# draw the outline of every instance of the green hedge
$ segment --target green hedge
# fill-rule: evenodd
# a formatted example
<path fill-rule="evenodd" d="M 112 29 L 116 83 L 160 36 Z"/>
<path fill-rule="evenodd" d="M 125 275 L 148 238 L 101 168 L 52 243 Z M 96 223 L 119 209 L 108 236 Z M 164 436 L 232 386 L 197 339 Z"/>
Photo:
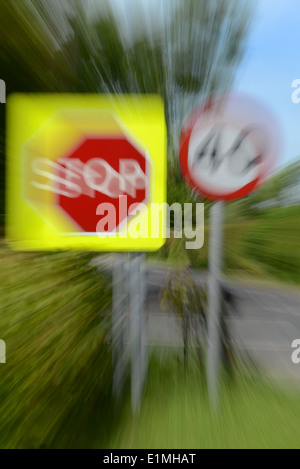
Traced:
<path fill-rule="evenodd" d="M 0 448 L 80 447 L 89 446 L 89 435 L 95 425 L 99 435 L 107 435 L 112 421 L 110 413 L 112 372 L 110 351 L 107 337 L 111 299 L 110 284 L 88 265 L 89 256 L 74 253 L 26 254 L 11 252 L 3 246 L 0 250 L 1 265 L 0 338 L 6 342 L 8 363 L 0 365 Z"/>

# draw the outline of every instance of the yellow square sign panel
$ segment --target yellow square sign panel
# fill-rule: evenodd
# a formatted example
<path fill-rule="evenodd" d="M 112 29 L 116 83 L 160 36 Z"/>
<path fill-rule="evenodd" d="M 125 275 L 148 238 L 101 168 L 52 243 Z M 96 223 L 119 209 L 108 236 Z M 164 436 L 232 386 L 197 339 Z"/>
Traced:
<path fill-rule="evenodd" d="M 159 249 L 165 242 L 166 198 L 166 130 L 162 100 L 159 96 L 133 95 L 16 94 L 9 97 L 7 105 L 7 129 L 6 236 L 13 248 L 23 250 L 45 250 L 68 249 L 96 251 L 142 251 Z"/>

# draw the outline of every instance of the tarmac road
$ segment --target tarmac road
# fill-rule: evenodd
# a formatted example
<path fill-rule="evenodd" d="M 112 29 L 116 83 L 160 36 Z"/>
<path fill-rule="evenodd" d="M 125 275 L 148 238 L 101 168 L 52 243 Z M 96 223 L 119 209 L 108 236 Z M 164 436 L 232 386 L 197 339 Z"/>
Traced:
<path fill-rule="evenodd" d="M 243 355 L 247 355 L 265 375 L 300 382 L 300 366 L 293 363 L 291 357 L 294 350 L 291 345 L 295 339 L 300 339 L 300 291 L 283 286 L 266 286 L 257 281 L 256 286 L 225 279 L 225 284 L 235 298 L 235 306 L 232 310 L 232 314 L 228 320 L 232 341 L 239 352 Z M 179 321 L 175 316 L 161 311 L 160 304 L 160 292 L 166 280 L 168 269 L 166 264 L 160 263 L 146 262 L 147 293 L 147 305 L 146 312 L 147 320 L 148 340 L 151 345 L 176 348 L 183 346 Z M 192 277 L 199 286 L 207 283 L 208 276 L 207 272 L 198 270 L 191 270 Z M 104 256 L 99 256 L 92 261 L 101 271 L 103 264 Z M 111 256 L 106 264 L 111 265 Z"/>
<path fill-rule="evenodd" d="M 228 321 L 233 342 L 241 354 L 250 356 L 259 369 L 268 376 L 296 380 L 300 380 L 300 366 L 293 363 L 291 357 L 294 350 L 291 345 L 295 339 L 300 339 L 300 293 L 283 288 L 269 287 L 261 285 L 247 285 L 226 281 L 227 286 L 235 298 L 235 306 L 232 310 L 232 314 Z M 159 345 L 168 344 L 169 346 L 182 344 L 179 325 L 174 316 L 160 312 L 159 295 L 162 286 L 165 282 L 167 270 L 163 268 L 148 266 L 147 271 L 149 330 L 150 341 Z M 193 278 L 200 285 L 206 284 L 208 276 L 206 272 L 191 270 Z"/>

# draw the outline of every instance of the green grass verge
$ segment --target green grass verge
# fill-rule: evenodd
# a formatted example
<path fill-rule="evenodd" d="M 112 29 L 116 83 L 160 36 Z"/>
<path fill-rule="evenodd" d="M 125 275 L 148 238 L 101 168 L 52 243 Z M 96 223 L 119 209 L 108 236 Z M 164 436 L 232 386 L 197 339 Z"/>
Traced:
<path fill-rule="evenodd" d="M 241 374 L 232 382 L 223 382 L 219 412 L 210 413 L 205 384 L 201 373 L 192 368 L 185 374 L 181 362 L 171 360 L 159 363 L 152 363 L 140 416 L 136 418 L 131 417 L 129 405 L 123 416 L 121 425 L 109 443 L 109 448 L 179 449 L 226 448 L 300 448 L 300 394 L 293 391 L 288 394 L 268 384 Z"/>

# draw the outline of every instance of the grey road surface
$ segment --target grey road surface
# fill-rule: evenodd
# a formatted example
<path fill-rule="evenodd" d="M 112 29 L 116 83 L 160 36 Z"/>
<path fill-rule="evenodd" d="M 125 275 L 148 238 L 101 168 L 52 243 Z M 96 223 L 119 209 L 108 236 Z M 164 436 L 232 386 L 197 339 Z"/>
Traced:
<path fill-rule="evenodd" d="M 250 358 L 260 371 L 267 376 L 300 382 L 300 364 L 293 364 L 291 357 L 293 352 L 292 343 L 295 339 L 300 339 L 300 291 L 283 286 L 266 287 L 258 282 L 255 286 L 239 282 L 235 282 L 225 279 L 225 283 L 235 299 L 235 305 L 228 320 L 232 339 L 236 348 L 241 354 Z M 154 264 L 150 262 L 146 264 L 147 294 L 146 311 L 147 319 L 148 341 L 152 345 L 177 349 L 183 347 L 179 321 L 174 314 L 162 312 L 160 305 L 160 294 L 166 280 L 168 270 L 165 263 Z M 191 270 L 192 277 L 199 286 L 207 284 L 208 272 L 196 270 Z M 99 256 L 92 262 L 101 270 L 103 266 L 103 257 Z M 110 264 L 111 258 L 105 264 Z"/>
<path fill-rule="evenodd" d="M 300 292 L 283 287 L 277 288 L 258 285 L 241 285 L 228 280 L 226 284 L 235 299 L 235 305 L 228 320 L 230 326 L 231 336 L 236 347 L 243 355 L 247 355 L 262 372 L 268 376 L 300 381 L 300 366 L 293 363 L 291 357 L 294 350 L 291 345 L 295 339 L 300 339 Z M 178 322 L 173 315 L 162 313 L 160 309 L 159 294 L 166 279 L 167 271 L 164 267 L 148 266 L 147 271 L 148 302 L 149 336 L 151 342 L 160 345 L 168 344 L 169 346 L 182 345 L 180 330 Z M 191 270 L 193 278 L 199 285 L 206 284 L 208 276 L 205 272 Z"/>

